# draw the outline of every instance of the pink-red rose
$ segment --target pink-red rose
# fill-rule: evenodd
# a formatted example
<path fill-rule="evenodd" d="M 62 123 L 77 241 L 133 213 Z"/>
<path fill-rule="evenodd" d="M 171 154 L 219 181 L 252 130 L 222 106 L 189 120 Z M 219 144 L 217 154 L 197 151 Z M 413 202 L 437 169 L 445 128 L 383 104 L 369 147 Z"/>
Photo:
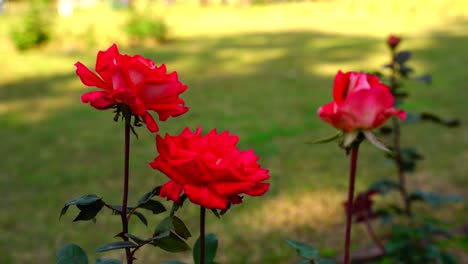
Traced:
<path fill-rule="evenodd" d="M 77 74 L 85 85 L 90 86 L 95 86 L 102 89 L 97 91 L 88 92 L 82 95 L 82 103 L 88 103 L 95 108 L 101 110 L 108 109 L 114 107 L 118 104 L 124 104 L 130 107 L 133 113 L 138 116 L 144 121 L 151 132 L 158 132 L 158 126 L 148 110 L 152 110 L 158 113 L 160 121 L 164 121 L 171 117 L 175 117 L 186 113 L 188 110 L 183 100 L 178 96 L 188 88 L 178 80 L 177 72 L 167 73 L 166 68 L 164 64 L 158 67 L 150 60 L 139 55 L 131 56 L 119 53 L 117 46 L 114 43 L 108 50 L 98 52 L 95 69 L 98 75 L 95 74 L 80 62 L 75 63 Z"/>
<path fill-rule="evenodd" d="M 393 107 L 394 103 L 394 99 L 389 89 L 374 75 L 353 72 L 343 73 L 339 71 L 336 76 L 334 81 L 333 96 L 335 100 L 319 108 L 318 113 L 321 119 L 330 124 L 334 127 L 345 132 L 364 131 L 368 131 L 378 127 L 383 124 L 386 120 L 392 116 L 397 116 L 401 119 L 405 119 L 406 113 Z"/>
<path fill-rule="evenodd" d="M 395 49 L 397 47 L 401 40 L 401 38 L 395 35 L 391 34 L 387 39 L 387 43 L 391 49 Z"/>
<path fill-rule="evenodd" d="M 208 209 L 226 209 L 229 204 L 238 204 L 242 202 L 241 194 L 246 194 L 252 196 L 261 196 L 269 189 L 269 183 L 262 182 L 269 179 L 268 170 L 262 169 L 257 162 L 258 158 L 253 151 L 239 151 L 236 146 L 238 138 L 227 131 L 219 133 L 214 129 L 204 136 L 201 135 L 202 130 L 200 126 L 196 131 L 192 133 L 188 127 L 178 136 L 171 136 L 167 134 L 163 138 L 157 134 L 156 141 L 159 154 L 150 165 L 168 176 L 170 181 L 163 185 L 160 191 L 160 196 L 178 202 L 182 191 L 186 194 L 190 201 Z"/>

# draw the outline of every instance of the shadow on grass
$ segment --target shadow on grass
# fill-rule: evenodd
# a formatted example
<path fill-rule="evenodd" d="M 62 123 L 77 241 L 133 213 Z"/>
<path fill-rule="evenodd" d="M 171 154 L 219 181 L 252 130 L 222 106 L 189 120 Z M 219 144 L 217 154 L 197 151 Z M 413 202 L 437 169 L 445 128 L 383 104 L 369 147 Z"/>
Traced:
<path fill-rule="evenodd" d="M 171 119 L 162 125 L 162 132 L 178 133 L 186 126 L 195 127 L 201 125 L 207 131 L 215 127 L 222 131 L 227 129 L 240 136 L 239 148 L 254 148 L 261 158 L 260 163 L 271 171 L 271 190 L 263 198 L 246 198 L 246 204 L 238 206 L 221 221 L 210 219 L 208 230 L 217 230 L 221 232 L 220 258 L 227 263 L 288 263 L 295 254 L 283 241 L 287 238 L 314 241 L 318 247 L 339 250 L 340 232 L 331 232 L 327 238 L 322 237 L 340 221 L 332 219 L 317 226 L 309 226 L 306 220 L 297 224 L 294 217 L 316 221 L 318 215 L 308 208 L 294 209 L 293 197 L 306 208 L 314 202 L 301 203 L 301 195 L 328 192 L 322 200 L 340 201 L 346 182 L 345 174 L 347 162 L 341 150 L 334 145 L 313 147 L 304 143 L 334 132 L 316 117 L 317 108 L 331 100 L 334 71 L 327 74 L 321 69 L 323 65 L 330 65 L 340 69 L 341 64 L 358 63 L 379 52 L 386 52 L 381 39 L 360 38 L 311 32 L 278 32 L 182 40 L 157 50 L 148 48 L 122 49 L 125 53 L 138 53 L 154 59 L 158 65 L 163 61 L 171 71 L 177 69 L 180 79 L 189 85 L 189 90 L 182 95 L 191 109 L 185 116 Z M 3 237 L 0 245 L 10 263 L 50 263 L 54 258 L 54 251 L 67 241 L 76 241 L 91 252 L 99 245 L 109 241 L 119 227 L 117 222 L 107 220 L 108 215 L 103 215 L 96 225 L 68 223 L 69 219 L 58 222 L 57 217 L 60 209 L 65 201 L 87 193 L 97 193 L 108 199 L 118 201 L 122 158 L 120 154 L 122 141 L 121 124 L 113 124 L 111 111 L 97 111 L 80 103 L 79 96 L 86 90 L 74 73 L 42 78 L 32 78 L 2 85 L 0 105 L 16 100 L 25 101 L 26 106 L 20 111 L 8 111 L 0 113 L 0 136 L 4 141 L 2 148 L 0 191 L 5 194 L 5 207 L 0 214 Z M 468 37 L 451 35 L 437 32 L 431 40 L 431 47 L 417 50 L 419 60 L 424 60 L 434 74 L 452 82 L 451 87 L 435 93 L 443 95 L 440 108 L 455 109 L 457 115 L 466 108 L 459 101 L 466 97 L 465 72 L 464 67 L 453 68 L 453 61 L 468 61 L 468 54 L 460 54 L 461 43 L 467 43 Z M 164 183 L 166 179 L 146 166 L 156 155 L 153 136 L 140 128 L 140 139 L 133 142 L 131 199 L 135 200 L 149 187 Z M 431 152 L 445 151 L 447 158 L 426 168 L 441 171 L 467 155 L 468 142 L 466 127 L 458 130 L 462 142 L 456 141 L 458 153 L 450 152 L 448 145 Z M 361 170 L 358 187 L 366 185 L 377 174 L 393 172 L 383 158 L 363 154 L 362 166 L 371 165 L 369 170 Z M 21 121 L 28 112 L 28 104 L 40 104 L 44 97 L 65 97 L 71 100 L 66 106 L 46 108 L 43 118 L 34 121 Z M 253 211 L 262 226 L 267 227 L 282 214 L 286 214 L 277 224 L 258 233 L 251 227 L 256 220 L 248 217 Z M 145 251 L 140 260 L 145 263 L 158 260 L 161 251 Z M 183 217 L 193 229 L 197 226 L 195 211 L 189 208 Z M 339 217 L 342 208 L 340 203 L 319 210 Z M 431 142 L 429 132 L 419 138 L 412 138 L 418 143 Z M 447 144 L 456 143 L 450 134 L 442 134 L 442 140 Z M 285 211 L 271 210 L 264 206 L 275 207 L 283 199 Z M 428 89 L 418 92 L 421 97 L 431 97 L 435 92 Z M 452 169 L 459 173 L 467 172 L 467 167 Z M 85 60 L 96 56 L 93 52 L 85 55 Z M 466 179 L 459 179 L 459 184 L 467 185 Z M 287 214 L 292 212 L 296 215 L 288 220 Z M 39 213 L 31 208 L 41 208 Z M 42 223 L 31 228 L 32 223 Z M 34 237 L 38 244 L 27 237 Z M 462 122 L 468 121 L 464 115 Z"/>

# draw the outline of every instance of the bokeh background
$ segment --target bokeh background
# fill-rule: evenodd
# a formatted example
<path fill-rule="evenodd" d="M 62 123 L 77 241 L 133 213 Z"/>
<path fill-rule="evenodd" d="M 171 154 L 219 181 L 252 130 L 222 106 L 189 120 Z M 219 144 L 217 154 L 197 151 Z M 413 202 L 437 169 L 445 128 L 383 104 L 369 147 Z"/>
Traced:
<path fill-rule="evenodd" d="M 56 250 L 65 243 L 74 242 L 82 246 L 93 259 L 104 256 L 119 256 L 119 251 L 96 255 L 95 248 L 113 240 L 112 236 L 120 230 L 120 218 L 109 213 L 101 213 L 96 222 L 71 222 L 76 212 L 72 210 L 59 221 L 59 212 L 65 202 L 85 194 L 99 194 L 107 201 L 118 203 L 121 192 L 123 136 L 122 123 L 113 123 L 111 111 L 98 111 L 80 102 L 80 95 L 92 89 L 83 85 L 75 74 L 74 62 L 80 61 L 93 69 L 97 52 L 117 43 L 123 53 L 140 54 L 168 67 L 168 71 L 177 71 L 181 80 L 190 87 L 182 96 L 191 109 L 187 114 L 160 124 L 162 133 L 178 134 L 184 127 L 225 130 L 240 136 L 239 148 L 252 149 L 260 156 L 260 163 L 271 172 L 271 190 L 262 197 L 248 197 L 221 219 L 209 215 L 207 231 L 216 233 L 220 239 L 219 263 L 291 263 L 298 258 L 283 240 L 294 239 L 314 244 L 326 255 L 340 254 L 344 228 L 344 211 L 341 205 L 346 196 L 348 160 L 336 144 L 312 145 L 306 143 L 336 132 L 316 116 L 317 108 L 330 101 L 334 75 L 339 71 L 379 70 L 389 59 L 385 39 L 390 32 L 403 37 L 402 48 L 414 51 L 411 64 L 420 73 L 433 73 L 434 80 L 431 86 L 415 83 L 406 84 L 411 97 L 401 108 L 411 111 L 434 111 L 445 117 L 458 117 L 462 124 L 458 129 L 448 129 L 432 124 L 404 125 L 403 144 L 417 146 L 426 158 L 409 177 L 410 187 L 448 194 L 468 195 L 468 105 L 467 65 L 468 61 L 468 2 L 463 0 L 396 0 L 392 1 L 340 0 L 297 2 L 259 0 L 199 1 L 182 0 L 162 1 L 60 1 L 34 2 L 1 0 L 0 27 L 0 263 L 54 263 Z M 144 193 L 166 181 L 166 177 L 147 165 L 157 155 L 153 136 L 143 128 L 138 130 L 140 139 L 132 141 L 130 201 L 136 201 Z M 363 190 L 377 177 L 395 177 L 394 165 L 366 142 L 361 152 L 356 190 Z M 139 263 L 156 263 L 169 259 L 191 261 L 190 254 L 168 254 L 157 248 L 147 247 L 138 252 Z M 445 221 L 465 223 L 468 215 L 464 202 L 433 212 Z M 180 214 L 197 237 L 198 209 L 187 203 Z M 151 216 L 148 228 L 136 220 L 130 223 L 136 235 L 147 236 L 162 216 Z M 356 226 L 353 232 L 354 247 L 372 243 L 363 230 Z M 465 248 L 456 247 L 451 250 L 459 257 L 466 260 Z"/>

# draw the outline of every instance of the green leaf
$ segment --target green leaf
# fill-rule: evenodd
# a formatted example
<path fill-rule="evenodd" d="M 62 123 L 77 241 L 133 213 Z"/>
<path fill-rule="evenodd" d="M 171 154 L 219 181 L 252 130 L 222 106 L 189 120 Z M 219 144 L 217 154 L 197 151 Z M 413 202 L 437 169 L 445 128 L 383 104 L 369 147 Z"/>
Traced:
<path fill-rule="evenodd" d="M 218 240 L 215 234 L 210 233 L 205 235 L 205 260 L 206 264 L 214 264 L 214 260 L 216 256 L 218 245 Z M 198 238 L 194 245 L 193 252 L 194 263 L 196 264 L 200 264 L 200 238 Z"/>
<path fill-rule="evenodd" d="M 419 112 L 420 118 L 421 120 L 425 121 L 429 121 L 442 125 L 449 127 L 456 127 L 460 125 L 460 121 L 459 120 L 454 118 L 448 119 L 444 119 L 432 113 L 425 112 L 421 112 L 420 114 Z"/>
<path fill-rule="evenodd" d="M 450 254 L 445 252 L 442 252 L 440 255 L 441 264 L 457 264 L 457 262 L 453 255 Z"/>
<path fill-rule="evenodd" d="M 175 232 L 181 237 L 185 239 L 187 239 L 192 236 L 190 232 L 183 221 L 179 218 L 177 216 L 173 216 L 172 218 L 172 222 L 174 229 Z"/>
<path fill-rule="evenodd" d="M 373 190 L 377 191 L 381 194 L 386 194 L 391 191 L 394 190 L 398 190 L 400 189 L 400 185 L 397 183 L 391 180 L 386 179 L 382 179 L 373 183 L 368 189 L 368 191 Z"/>
<path fill-rule="evenodd" d="M 400 99 L 404 99 L 408 97 L 410 95 L 406 92 L 395 92 L 394 95 L 394 97 Z"/>
<path fill-rule="evenodd" d="M 225 215 L 230 208 L 231 208 L 232 204 L 230 203 L 228 203 L 226 209 L 222 209 L 219 213 L 221 217 L 222 216 Z M 242 200 L 242 195 L 241 198 Z"/>
<path fill-rule="evenodd" d="M 310 260 L 319 258 L 319 254 L 318 250 L 307 244 L 301 242 L 290 240 L 286 240 L 286 241 L 291 247 L 295 249 L 298 254 L 303 257 Z"/>
<path fill-rule="evenodd" d="M 156 236 L 151 238 L 150 241 L 154 241 L 158 239 L 164 238 L 170 236 L 171 231 L 165 231 L 161 233 Z"/>
<path fill-rule="evenodd" d="M 217 209 L 211 209 L 212 213 L 219 219 L 221 218 L 221 215 L 219 213 Z"/>
<path fill-rule="evenodd" d="M 72 221 L 77 221 L 81 220 L 85 221 L 90 220 L 94 220 L 97 213 L 101 210 L 104 205 L 104 203 L 100 197 L 96 195 L 86 195 L 81 197 L 74 199 L 66 203 L 65 204 L 61 211 L 60 218 L 67 212 L 69 206 L 76 205 L 80 212 L 76 218 Z"/>
<path fill-rule="evenodd" d="M 432 82 L 432 75 L 430 74 L 426 74 L 418 76 L 411 78 L 411 80 L 412 80 L 420 82 L 427 84 L 431 84 Z"/>
<path fill-rule="evenodd" d="M 71 243 L 65 245 L 58 250 L 56 254 L 57 258 L 57 264 L 88 264 L 88 258 L 84 250 L 76 244 Z"/>
<path fill-rule="evenodd" d="M 65 215 L 69 207 L 70 206 L 64 206 L 61 210 L 60 216 L 59 217 L 59 221 L 63 215 Z"/>
<path fill-rule="evenodd" d="M 125 233 L 125 236 L 131 239 L 136 242 L 136 243 L 140 245 L 145 244 L 149 242 L 149 240 L 147 240 L 143 239 L 131 234 L 127 233 L 126 235 Z"/>
<path fill-rule="evenodd" d="M 183 204 L 187 198 L 187 196 L 188 195 L 184 194 L 179 198 L 179 202 L 178 203 L 174 202 L 173 201 L 173 205 L 171 209 L 170 215 L 173 216 L 177 210 L 179 210 L 183 205 Z"/>
<path fill-rule="evenodd" d="M 334 264 L 338 263 L 333 259 L 329 259 L 322 258 L 315 260 L 315 263 L 318 264 Z"/>
<path fill-rule="evenodd" d="M 427 121 L 431 122 L 448 127 L 456 127 L 460 125 L 460 121 L 459 120 L 454 118 L 446 119 L 440 117 L 433 113 L 427 112 L 421 112 L 419 113 L 407 113 L 407 118 L 405 119 L 405 123 L 409 123 L 410 124 L 414 123 L 418 121 Z"/>
<path fill-rule="evenodd" d="M 404 148 L 402 149 L 401 150 L 401 158 L 403 163 L 403 167 L 404 171 L 409 172 L 413 172 L 416 166 L 416 162 L 423 159 L 424 157 L 414 148 Z"/>
<path fill-rule="evenodd" d="M 65 204 L 65 206 L 76 205 L 88 205 L 102 199 L 99 196 L 95 195 L 86 195 L 69 201 Z"/>
<path fill-rule="evenodd" d="M 117 242 L 107 243 L 107 244 L 100 246 L 97 250 L 96 248 L 96 252 L 102 252 L 119 249 L 130 248 L 134 248 L 138 246 L 132 242 L 128 241 L 119 241 Z"/>
<path fill-rule="evenodd" d="M 119 260 L 115 259 L 102 259 L 100 258 L 96 260 L 95 264 L 121 264 L 123 263 Z"/>
<path fill-rule="evenodd" d="M 170 252 L 179 252 L 186 251 L 190 249 L 190 246 L 183 240 L 174 233 L 170 232 L 169 236 L 166 236 L 162 238 L 156 239 L 155 240 L 151 242 L 151 244 L 164 250 Z"/>
<path fill-rule="evenodd" d="M 165 218 L 157 225 L 153 234 L 153 236 L 156 236 L 162 233 L 167 231 L 171 231 L 174 227 L 173 228 L 172 218 L 173 217 L 169 216 Z"/>
<path fill-rule="evenodd" d="M 343 133 L 339 132 L 335 134 L 327 137 L 316 140 L 310 143 L 313 144 L 321 144 L 331 142 L 341 137 Z"/>
<path fill-rule="evenodd" d="M 408 77 L 410 73 L 414 72 L 414 69 L 410 67 L 403 64 L 401 64 L 399 68 L 399 71 L 402 76 L 406 78 Z"/>
<path fill-rule="evenodd" d="M 104 206 L 104 202 L 102 200 L 98 200 L 93 203 L 84 205 L 77 204 L 78 209 L 79 207 L 80 212 L 76 218 L 72 221 L 84 221 L 91 220 L 95 219 L 95 217 L 102 208 Z"/>
<path fill-rule="evenodd" d="M 86 205 L 80 205 L 76 206 L 80 209 L 80 211 L 79 215 L 72 221 L 76 221 L 83 220 L 83 221 L 90 220 L 94 219 L 97 214 L 102 208 L 104 205 L 103 203 L 99 203 L 97 202 L 96 204 Z"/>
<path fill-rule="evenodd" d="M 388 254 L 393 254 L 397 253 L 403 249 L 407 246 L 407 241 L 403 239 L 395 239 L 391 240 L 385 244 L 385 252 L 388 252 Z"/>
<path fill-rule="evenodd" d="M 137 216 L 143 224 L 147 226 L 148 224 L 148 222 L 146 218 L 142 213 L 135 211 L 133 214 Z"/>
<path fill-rule="evenodd" d="M 159 194 L 161 187 L 162 186 L 158 186 L 151 191 L 147 193 L 146 193 L 139 199 L 138 204 L 139 205 L 146 203 L 149 200 L 154 196 L 160 195 Z"/>
<path fill-rule="evenodd" d="M 425 202 L 434 207 L 439 206 L 446 203 L 459 202 L 463 201 L 463 197 L 456 195 L 451 195 L 445 196 L 434 193 L 419 191 L 417 191 L 409 195 L 408 200 L 411 201 L 421 201 Z"/>
<path fill-rule="evenodd" d="M 95 195 L 87 195 L 71 200 L 64 204 L 64 206 L 61 211 L 59 219 L 60 218 L 67 212 L 67 211 L 69 207 L 73 205 L 82 206 L 93 205 L 91 204 L 102 202 L 102 200 L 99 196 Z"/>
<path fill-rule="evenodd" d="M 153 214 L 159 214 L 166 211 L 166 208 L 158 201 L 152 200 L 148 200 L 143 203 L 138 205 L 139 208 L 143 208 L 149 210 L 153 212 Z"/>
<path fill-rule="evenodd" d="M 170 260 L 168 261 L 163 261 L 162 264 L 187 264 L 184 262 L 174 260 Z"/>
<path fill-rule="evenodd" d="M 394 56 L 395 61 L 400 64 L 403 64 L 408 61 L 411 57 L 411 52 L 409 51 L 401 51 L 397 53 Z"/>

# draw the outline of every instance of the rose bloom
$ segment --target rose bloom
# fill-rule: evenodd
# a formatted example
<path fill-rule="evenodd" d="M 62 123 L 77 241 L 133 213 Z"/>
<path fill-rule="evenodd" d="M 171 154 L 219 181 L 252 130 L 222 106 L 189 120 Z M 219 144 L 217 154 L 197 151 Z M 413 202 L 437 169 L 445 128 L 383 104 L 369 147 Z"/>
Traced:
<path fill-rule="evenodd" d="M 401 40 L 401 38 L 395 35 L 391 34 L 390 34 L 387 40 L 387 44 L 393 49 L 397 47 Z"/>
<path fill-rule="evenodd" d="M 95 108 L 101 110 L 112 108 L 119 104 L 124 104 L 129 106 L 133 113 L 141 118 L 146 124 L 148 129 L 152 132 L 158 132 L 158 126 L 148 110 L 152 110 L 158 113 L 160 121 L 166 121 L 170 116 L 175 117 L 183 114 L 188 111 L 184 101 L 178 97 L 182 93 L 187 90 L 187 86 L 182 84 L 179 80 L 176 71 L 168 74 L 164 64 L 158 67 L 150 60 L 139 55 L 131 56 L 119 53 L 117 46 L 114 43 L 108 50 L 98 52 L 95 69 L 98 75 L 95 74 L 80 62 L 75 63 L 77 74 L 85 85 L 97 87 L 101 89 L 97 91 L 88 92 L 82 95 L 82 103 L 88 103 Z"/>
<path fill-rule="evenodd" d="M 389 88 L 379 81 L 379 79 L 374 75 L 353 72 L 343 73 L 339 71 L 336 76 L 334 82 L 333 95 L 334 101 L 331 102 L 318 109 L 318 114 L 320 118 L 334 127 L 345 132 L 368 131 L 376 128 L 382 125 L 386 120 L 392 116 L 397 116 L 401 119 L 405 119 L 406 115 L 404 111 L 393 108 L 394 100 Z"/>
<path fill-rule="evenodd" d="M 257 162 L 258 158 L 252 150 L 246 151 L 239 151 L 236 146 L 239 138 L 230 134 L 226 131 L 218 134 L 215 128 L 203 137 L 201 133 L 201 126 L 193 133 L 188 127 L 178 136 L 171 136 L 167 134 L 163 138 L 157 134 L 156 143 L 159 154 L 150 165 L 168 176 L 171 180 L 163 185 L 160 191 L 160 196 L 178 202 L 182 191 L 186 194 L 190 201 L 208 209 L 226 209 L 229 204 L 238 204 L 242 202 L 241 194 L 246 194 L 252 196 L 261 196 L 269 189 L 269 183 L 264 183 L 269 177 L 268 170 L 262 169 Z"/>

